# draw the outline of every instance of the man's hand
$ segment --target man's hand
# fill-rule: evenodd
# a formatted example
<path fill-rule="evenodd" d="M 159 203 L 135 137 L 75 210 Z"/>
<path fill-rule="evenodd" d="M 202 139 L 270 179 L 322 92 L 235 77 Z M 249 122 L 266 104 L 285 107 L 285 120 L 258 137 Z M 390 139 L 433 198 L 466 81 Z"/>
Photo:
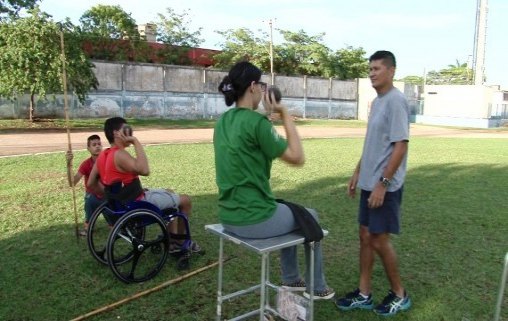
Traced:
<path fill-rule="evenodd" d="M 379 182 L 378 182 L 375 187 L 373 191 L 371 193 L 368 199 L 368 207 L 371 208 L 378 208 L 382 206 L 384 202 L 384 199 L 386 191 L 386 187 L 381 184 L 383 183 Z"/>
<path fill-rule="evenodd" d="M 353 198 L 355 197 L 357 184 L 358 183 L 359 173 L 360 172 L 356 171 L 355 172 L 351 178 L 350 179 L 348 185 L 348 189 L 347 193 L 349 197 Z"/>
<path fill-rule="evenodd" d="M 71 164 L 73 159 L 73 155 L 72 151 L 68 150 L 65 155 L 67 163 L 67 165 L 70 165 Z"/>

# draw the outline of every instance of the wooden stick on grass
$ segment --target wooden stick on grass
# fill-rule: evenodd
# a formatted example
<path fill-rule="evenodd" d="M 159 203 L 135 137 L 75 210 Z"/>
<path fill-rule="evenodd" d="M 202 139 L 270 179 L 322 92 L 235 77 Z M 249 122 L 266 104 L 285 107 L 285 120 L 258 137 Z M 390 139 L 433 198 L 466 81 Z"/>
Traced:
<path fill-rule="evenodd" d="M 170 285 L 177 283 L 211 268 L 215 267 L 219 264 L 219 260 L 213 263 L 193 271 L 189 273 L 174 279 L 165 282 L 161 284 L 150 289 L 145 290 L 111 304 L 105 306 L 85 314 L 71 320 L 72 321 L 79 321 L 84 320 L 92 316 L 114 309 L 121 305 L 129 302 L 151 293 L 158 291 Z M 225 258 L 224 262 L 228 261 L 231 258 Z"/>
<path fill-rule="evenodd" d="M 69 117 L 68 105 L 67 92 L 67 86 L 66 65 L 65 52 L 63 31 L 60 32 L 61 47 L 62 55 L 61 54 L 62 66 L 62 80 L 63 86 L 64 106 L 64 110 L 66 122 L 67 135 L 68 143 L 68 152 L 72 153 L 72 147 L 70 134 Z M 79 242 L 79 234 L 78 221 L 76 201 L 76 197 L 75 186 L 72 174 L 72 161 L 67 161 L 67 172 L 68 180 L 71 184 L 72 189 L 73 205 L 74 213 L 75 229 L 75 233 L 77 241 Z"/>

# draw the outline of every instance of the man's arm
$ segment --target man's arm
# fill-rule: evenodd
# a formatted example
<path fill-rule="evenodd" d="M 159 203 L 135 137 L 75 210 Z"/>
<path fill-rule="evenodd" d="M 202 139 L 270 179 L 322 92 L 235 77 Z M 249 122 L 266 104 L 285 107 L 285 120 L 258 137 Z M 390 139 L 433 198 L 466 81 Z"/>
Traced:
<path fill-rule="evenodd" d="M 95 192 L 95 194 L 101 195 L 104 194 L 104 187 L 102 183 L 100 182 L 99 178 L 99 174 L 96 162 L 95 164 L 94 164 L 87 182 L 87 186 Z"/>
<path fill-rule="evenodd" d="M 132 136 L 127 136 L 127 139 L 134 145 L 136 156 L 135 158 L 130 155 L 127 151 L 123 150 L 118 150 L 115 154 L 115 164 L 117 168 L 124 172 L 138 174 L 136 175 L 148 176 L 150 172 L 147 157 L 143 147 L 136 137 Z"/>
<path fill-rule="evenodd" d="M 71 178 L 70 173 L 68 175 L 68 183 L 70 187 L 74 186 L 79 182 L 83 175 L 78 170 L 75 175 Z M 72 167 L 73 154 L 72 151 L 67 151 L 66 154 L 67 167 Z"/>
<path fill-rule="evenodd" d="M 348 186 L 348 195 L 352 198 L 354 198 L 356 193 L 356 189 L 359 177 L 361 161 L 361 157 L 360 160 L 358 162 L 354 172 L 351 178 L 350 179 Z"/>
<path fill-rule="evenodd" d="M 408 148 L 408 141 L 400 141 L 394 143 L 394 147 L 388 163 L 383 172 L 383 177 L 384 177 L 390 180 L 392 179 L 395 173 L 401 164 L 407 152 Z M 368 206 L 371 208 L 378 208 L 383 204 L 387 186 L 384 186 L 381 182 L 377 182 L 368 200 Z"/>

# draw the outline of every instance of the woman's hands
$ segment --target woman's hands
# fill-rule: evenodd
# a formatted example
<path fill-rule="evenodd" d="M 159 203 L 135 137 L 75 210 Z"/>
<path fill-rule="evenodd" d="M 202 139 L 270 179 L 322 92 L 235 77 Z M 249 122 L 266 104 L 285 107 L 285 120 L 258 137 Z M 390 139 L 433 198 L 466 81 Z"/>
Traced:
<path fill-rule="evenodd" d="M 287 109 L 287 108 L 279 102 L 276 101 L 276 98 L 274 92 L 269 90 L 266 90 L 263 95 L 263 104 L 265 111 L 266 109 L 267 114 L 276 113 L 282 114 L 283 113 L 288 110 Z"/>

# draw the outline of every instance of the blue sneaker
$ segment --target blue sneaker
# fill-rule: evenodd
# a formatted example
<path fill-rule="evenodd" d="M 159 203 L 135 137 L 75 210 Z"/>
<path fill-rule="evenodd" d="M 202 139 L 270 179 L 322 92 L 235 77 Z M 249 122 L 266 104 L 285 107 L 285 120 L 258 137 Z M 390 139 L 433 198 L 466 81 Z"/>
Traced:
<path fill-rule="evenodd" d="M 374 310 L 375 313 L 382 316 L 392 316 L 396 314 L 401 311 L 405 311 L 409 309 L 412 304 L 411 300 L 404 290 L 404 298 L 399 298 L 391 289 L 383 300 L 382 303 L 376 306 Z"/>
<path fill-rule="evenodd" d="M 366 299 L 360 294 L 360 290 L 356 289 L 355 291 L 347 293 L 345 297 L 337 299 L 335 303 L 340 310 L 347 311 L 355 309 L 363 309 L 370 310 L 374 307 L 371 293 Z"/>

